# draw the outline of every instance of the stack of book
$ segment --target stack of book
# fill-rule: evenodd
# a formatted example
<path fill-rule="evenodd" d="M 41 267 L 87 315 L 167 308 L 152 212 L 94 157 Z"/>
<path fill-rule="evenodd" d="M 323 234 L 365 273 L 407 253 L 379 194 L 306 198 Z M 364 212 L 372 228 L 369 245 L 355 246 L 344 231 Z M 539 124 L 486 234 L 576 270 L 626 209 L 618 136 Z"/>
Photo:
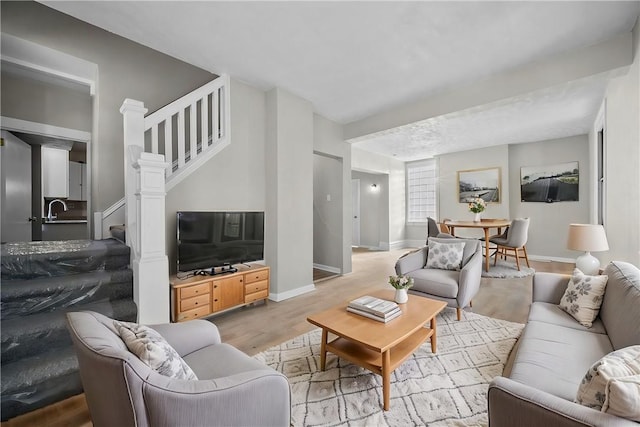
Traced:
<path fill-rule="evenodd" d="M 370 296 L 363 296 L 350 302 L 347 307 L 347 311 L 354 313 L 385 323 L 401 315 L 402 313 L 397 303 Z"/>

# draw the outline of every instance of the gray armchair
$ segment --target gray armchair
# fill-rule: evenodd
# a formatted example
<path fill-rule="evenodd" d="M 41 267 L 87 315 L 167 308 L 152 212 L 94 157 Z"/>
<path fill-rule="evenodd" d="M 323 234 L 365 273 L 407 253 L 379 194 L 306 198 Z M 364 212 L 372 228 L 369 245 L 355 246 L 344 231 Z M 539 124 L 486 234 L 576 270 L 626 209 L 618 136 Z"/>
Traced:
<path fill-rule="evenodd" d="M 200 426 L 261 425 L 290 426 L 290 388 L 286 377 L 229 345 L 221 343 L 217 327 L 204 319 L 182 323 L 150 326 L 163 336 L 193 370 L 200 380 L 194 381 L 173 379 L 155 372 L 129 351 L 114 327 L 112 319 L 91 311 L 67 313 L 68 325 L 79 362 L 80 374 L 94 426 Z"/>
<path fill-rule="evenodd" d="M 400 258 L 395 265 L 395 270 L 398 275 L 403 275 L 413 278 L 414 286 L 409 289 L 409 293 L 448 302 L 448 306 L 456 308 L 458 321 L 461 319 L 461 310 L 471 305 L 472 300 L 479 290 L 482 271 L 482 246 L 478 240 L 468 239 L 455 239 L 455 243 L 465 242 L 461 269 L 459 271 L 434 269 L 426 268 L 429 247 L 427 246 Z M 443 243 L 451 243 L 453 239 L 447 238 L 441 239 L 430 237 L 430 241 L 435 241 Z"/>

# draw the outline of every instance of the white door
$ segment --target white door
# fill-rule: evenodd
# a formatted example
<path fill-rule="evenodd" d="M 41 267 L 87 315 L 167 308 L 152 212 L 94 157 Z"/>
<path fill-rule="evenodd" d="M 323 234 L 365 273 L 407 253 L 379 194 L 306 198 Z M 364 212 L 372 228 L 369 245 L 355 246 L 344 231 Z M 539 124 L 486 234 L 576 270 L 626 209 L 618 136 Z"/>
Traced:
<path fill-rule="evenodd" d="M 0 148 L 0 169 L 2 193 L 1 198 L 1 238 L 2 242 L 32 241 L 31 208 L 32 180 L 31 175 L 31 147 L 7 131 L 1 130 L 2 144 Z"/>
<path fill-rule="evenodd" d="M 353 216 L 352 225 L 352 246 L 360 246 L 360 179 L 352 179 L 352 212 Z"/>

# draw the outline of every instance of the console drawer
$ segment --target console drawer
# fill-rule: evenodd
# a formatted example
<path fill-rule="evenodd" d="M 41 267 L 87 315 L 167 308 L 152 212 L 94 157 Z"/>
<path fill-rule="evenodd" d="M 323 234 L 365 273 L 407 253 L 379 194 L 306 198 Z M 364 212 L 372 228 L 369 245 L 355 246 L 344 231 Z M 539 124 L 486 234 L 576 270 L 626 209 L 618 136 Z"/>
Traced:
<path fill-rule="evenodd" d="M 245 276 L 245 284 L 250 283 L 266 280 L 268 279 L 269 275 L 269 271 L 268 269 L 264 269 L 258 271 L 246 273 Z"/>
<path fill-rule="evenodd" d="M 210 295 L 211 294 L 207 293 L 194 297 L 180 300 L 180 311 L 184 311 L 204 306 L 208 305 L 210 301 Z"/>
<path fill-rule="evenodd" d="M 209 315 L 211 312 L 210 304 L 199 307 L 195 309 L 190 310 L 179 313 L 177 317 L 177 321 L 191 320 Z"/>
<path fill-rule="evenodd" d="M 185 287 L 180 289 L 180 299 L 185 299 L 210 293 L 210 283 L 204 283 L 202 284 L 193 286 Z"/>
<path fill-rule="evenodd" d="M 268 298 L 268 290 L 265 289 L 261 291 L 248 294 L 245 295 L 245 303 L 250 303 L 259 300 Z"/>
<path fill-rule="evenodd" d="M 261 291 L 269 289 L 268 288 L 268 281 L 264 280 L 263 281 L 250 283 L 245 285 L 245 295 Z"/>

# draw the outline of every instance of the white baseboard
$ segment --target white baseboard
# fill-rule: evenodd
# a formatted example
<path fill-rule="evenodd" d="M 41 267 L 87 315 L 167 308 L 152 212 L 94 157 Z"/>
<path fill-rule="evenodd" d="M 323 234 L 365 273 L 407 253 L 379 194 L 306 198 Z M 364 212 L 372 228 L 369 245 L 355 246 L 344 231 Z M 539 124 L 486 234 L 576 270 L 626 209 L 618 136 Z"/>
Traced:
<path fill-rule="evenodd" d="M 426 239 L 422 239 L 424 240 L 407 240 L 403 241 L 405 242 L 404 248 L 420 248 L 425 246 L 426 244 Z"/>
<path fill-rule="evenodd" d="M 537 255 L 532 255 L 528 254 L 529 259 L 534 261 L 549 262 L 553 261 L 554 262 L 568 263 L 573 264 L 575 263 L 575 259 L 570 258 L 558 257 L 547 256 Z"/>
<path fill-rule="evenodd" d="M 341 269 L 336 267 L 330 266 L 325 265 L 317 263 L 313 263 L 313 267 L 321 270 L 336 274 L 341 274 Z"/>
<path fill-rule="evenodd" d="M 302 287 L 280 293 L 269 293 L 269 300 L 273 301 L 278 302 L 298 296 L 315 290 L 315 284 L 311 284 Z"/>

